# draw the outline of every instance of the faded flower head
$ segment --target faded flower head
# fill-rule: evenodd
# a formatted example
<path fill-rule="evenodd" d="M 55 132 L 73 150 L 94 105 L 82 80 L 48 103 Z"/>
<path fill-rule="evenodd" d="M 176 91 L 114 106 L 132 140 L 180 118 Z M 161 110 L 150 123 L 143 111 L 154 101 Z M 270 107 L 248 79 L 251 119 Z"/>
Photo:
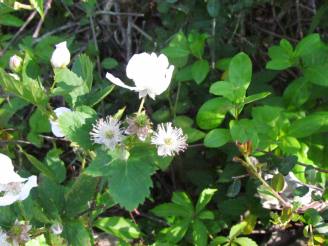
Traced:
<path fill-rule="evenodd" d="M 10 57 L 9 64 L 10 69 L 14 72 L 19 72 L 21 70 L 23 61 L 22 58 L 16 55 L 14 55 Z"/>
<path fill-rule="evenodd" d="M 8 236 L 6 232 L 5 232 L 0 229 L 0 245 L 3 246 L 10 246 L 10 243 L 8 241 Z"/>
<path fill-rule="evenodd" d="M 59 126 L 58 120 L 59 119 L 55 120 L 50 119 L 51 129 L 53 133 L 56 137 L 63 137 L 65 136 L 62 132 Z M 68 108 L 64 107 L 59 107 L 54 110 L 55 113 L 57 118 L 58 118 L 64 113 L 68 112 L 72 112 L 72 110 Z"/>
<path fill-rule="evenodd" d="M 50 229 L 52 233 L 56 235 L 60 235 L 62 233 L 63 229 L 63 228 L 62 224 L 56 223 L 52 225 L 51 225 Z"/>
<path fill-rule="evenodd" d="M 19 221 L 16 219 L 15 223 L 11 229 L 10 232 L 10 240 L 11 240 L 13 245 L 23 245 L 31 239 L 29 235 L 29 233 L 32 228 L 32 226 L 28 223 L 30 222 Z"/>
<path fill-rule="evenodd" d="M 123 137 L 123 132 L 120 128 L 121 122 L 118 120 L 111 116 L 108 116 L 104 119 L 102 118 L 97 121 L 93 126 L 93 128 L 91 132 L 90 131 L 91 138 L 94 143 L 101 144 L 105 145 L 108 149 L 113 150 L 115 149 L 116 145 L 122 141 Z"/>
<path fill-rule="evenodd" d="M 31 189 L 37 186 L 37 176 L 31 176 L 28 178 L 23 178 L 14 171 L 14 167 L 10 158 L 5 155 L 0 153 L 0 206 L 7 206 L 12 204 L 18 201 L 22 201 L 26 199 L 29 195 Z"/>
<path fill-rule="evenodd" d="M 137 114 L 131 118 L 127 118 L 126 121 L 128 123 L 128 127 L 127 128 L 125 131 L 126 134 L 131 135 L 137 135 L 137 136 L 141 141 L 145 141 L 146 139 L 152 131 L 152 124 L 149 119 L 145 112 L 142 112 Z"/>
<path fill-rule="evenodd" d="M 183 151 L 187 148 L 187 144 L 186 142 L 187 140 L 186 136 L 184 136 L 181 128 L 172 127 L 172 123 L 170 121 L 169 123 L 161 124 L 158 127 L 157 131 L 156 131 L 151 139 L 151 143 L 157 146 L 157 151 L 159 156 L 173 156 L 181 151 Z"/>
<path fill-rule="evenodd" d="M 129 86 L 125 84 L 118 78 L 109 73 L 106 74 L 106 78 L 116 85 L 125 88 L 138 92 L 140 98 L 149 95 L 153 99 L 155 99 L 155 96 L 162 94 L 168 87 L 171 81 L 172 76 L 174 68 L 174 66 L 169 64 L 168 58 L 163 54 L 161 54 L 158 56 L 154 53 L 149 54 L 144 52 L 145 53 L 136 54 L 130 59 L 126 68 L 126 74 L 128 78 L 134 81 L 135 85 L 134 87 Z"/>
<path fill-rule="evenodd" d="M 67 47 L 67 42 L 65 41 L 56 45 L 56 47 L 52 55 L 51 59 L 51 63 L 54 69 L 55 68 L 65 68 L 70 62 L 70 53 Z"/>

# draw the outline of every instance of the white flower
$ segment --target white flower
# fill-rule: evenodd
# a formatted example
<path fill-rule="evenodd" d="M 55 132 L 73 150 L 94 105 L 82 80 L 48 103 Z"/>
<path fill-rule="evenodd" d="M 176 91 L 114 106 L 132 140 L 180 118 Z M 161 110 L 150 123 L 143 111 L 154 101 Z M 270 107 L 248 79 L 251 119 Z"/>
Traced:
<path fill-rule="evenodd" d="M 70 62 L 70 53 L 67 47 L 67 42 L 65 41 L 56 45 L 56 47 L 52 55 L 51 59 L 51 63 L 54 68 L 63 68 L 67 66 Z"/>
<path fill-rule="evenodd" d="M 7 206 L 12 204 L 17 201 L 23 201 L 28 197 L 30 192 L 32 188 L 37 186 L 37 176 L 31 176 L 28 178 L 23 178 L 14 171 L 14 167 L 10 158 L 5 155 L 0 153 L 0 206 Z"/>
<path fill-rule="evenodd" d="M 57 223 L 55 224 L 53 224 L 50 228 L 51 232 L 56 235 L 60 235 L 61 234 L 63 230 L 63 226 L 61 224 Z"/>
<path fill-rule="evenodd" d="M 130 59 L 126 68 L 126 74 L 128 78 L 133 80 L 135 84 L 135 87 L 132 87 L 125 84 L 118 78 L 109 73 L 106 74 L 106 78 L 116 85 L 138 92 L 140 98 L 149 95 L 153 99 L 155 99 L 155 96 L 159 95 L 165 91 L 168 87 L 170 83 L 173 74 L 174 66 L 169 64 L 168 58 L 163 54 L 158 56 L 154 53 L 149 54 L 144 52 L 145 53 L 137 54 L 133 55 L 131 59 Z"/>
<path fill-rule="evenodd" d="M 10 76 L 16 80 L 20 80 L 20 78 L 17 74 L 13 73 L 8 73 Z"/>
<path fill-rule="evenodd" d="M 22 67 L 22 62 L 23 62 L 22 58 L 16 55 L 14 55 L 10 57 L 9 64 L 10 69 L 14 72 L 19 72 Z"/>
<path fill-rule="evenodd" d="M 183 151 L 187 148 L 187 144 L 186 142 L 187 138 L 184 136 L 181 128 L 177 128 L 173 127 L 171 122 L 163 124 L 159 125 L 157 130 L 154 134 L 151 140 L 151 143 L 156 145 L 157 147 L 157 151 L 159 156 L 173 156 L 181 151 Z"/>
<path fill-rule="evenodd" d="M 57 120 L 54 120 L 50 119 L 51 129 L 53 133 L 56 137 L 63 137 L 65 136 L 62 132 L 59 126 L 58 119 L 62 114 L 68 112 L 72 112 L 72 110 L 68 108 L 64 107 L 58 107 L 60 108 L 56 108 L 54 111 L 57 117 Z"/>
<path fill-rule="evenodd" d="M 123 138 L 123 132 L 120 128 L 121 122 L 111 116 L 108 116 L 104 119 L 102 118 L 97 121 L 93 126 L 93 128 L 91 132 L 90 131 L 91 139 L 95 142 L 93 143 L 103 144 L 108 148 L 112 150 L 114 150 L 117 144 L 121 142 Z"/>
<path fill-rule="evenodd" d="M 10 246 L 10 243 L 8 241 L 8 237 L 7 233 L 6 233 L 0 229 L 0 245 L 3 246 Z"/>

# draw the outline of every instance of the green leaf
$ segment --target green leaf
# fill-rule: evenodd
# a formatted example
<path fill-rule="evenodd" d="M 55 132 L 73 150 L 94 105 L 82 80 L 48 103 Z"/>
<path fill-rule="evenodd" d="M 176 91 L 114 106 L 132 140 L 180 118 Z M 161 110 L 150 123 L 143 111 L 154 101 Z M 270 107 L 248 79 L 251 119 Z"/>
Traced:
<path fill-rule="evenodd" d="M 285 183 L 284 176 L 281 174 L 279 173 L 274 175 L 271 181 L 271 185 L 274 190 L 278 192 L 282 191 L 285 185 Z"/>
<path fill-rule="evenodd" d="M 73 217 L 78 215 L 82 212 L 89 208 L 88 203 L 88 202 L 92 200 L 96 191 L 96 187 L 98 182 L 98 179 L 93 177 L 88 176 L 84 174 L 81 174 L 66 191 L 65 194 L 66 208 L 66 212 L 67 216 Z"/>
<path fill-rule="evenodd" d="M 66 68 L 61 68 L 59 69 L 55 69 L 55 82 L 57 85 L 53 92 L 54 95 L 59 95 L 64 96 L 65 100 L 69 103 L 70 107 L 72 108 L 81 104 L 84 95 L 86 95 L 90 90 L 89 88 L 90 84 L 88 84 L 80 77 L 73 72 L 69 70 Z"/>
<path fill-rule="evenodd" d="M 228 242 L 230 240 L 226 237 L 222 236 L 217 236 L 219 237 L 214 238 L 209 245 L 210 246 L 217 246 L 222 245 Z"/>
<path fill-rule="evenodd" d="M 112 58 L 105 58 L 102 62 L 101 64 L 103 68 L 108 69 L 112 69 L 118 66 L 119 64 L 116 59 Z"/>
<path fill-rule="evenodd" d="M 197 218 L 203 220 L 214 220 L 215 218 L 215 213 L 213 211 L 209 210 L 203 210 L 198 214 Z"/>
<path fill-rule="evenodd" d="M 244 104 L 246 104 L 256 101 L 260 100 L 265 98 L 271 94 L 271 92 L 262 92 L 260 93 L 259 93 L 249 96 L 245 98 Z"/>
<path fill-rule="evenodd" d="M 259 138 L 254 126 L 254 124 L 251 120 L 245 119 L 243 119 L 239 121 L 230 121 L 230 131 L 233 141 L 238 141 L 242 143 L 244 143 L 248 141 L 252 141 L 252 146 L 254 150 L 257 148 L 259 142 Z"/>
<path fill-rule="evenodd" d="M 91 91 L 93 80 L 93 72 L 94 66 L 92 62 L 89 57 L 85 54 L 80 54 L 75 61 L 73 65 L 72 71 L 77 75 L 82 78 L 84 82 L 85 82 L 89 92 L 90 91 Z"/>
<path fill-rule="evenodd" d="M 163 239 L 160 238 L 161 241 L 177 244 L 180 240 L 181 241 L 187 232 L 189 228 L 190 223 L 190 219 L 181 219 L 183 220 L 179 220 L 172 225 L 168 228 L 163 229 L 161 232 Z"/>
<path fill-rule="evenodd" d="M 84 173 L 94 177 L 108 176 L 110 173 L 110 164 L 113 159 L 111 155 L 110 156 L 110 151 L 105 151 L 100 147 L 96 149 L 96 157 L 91 161 L 89 165 L 84 172 Z"/>
<path fill-rule="evenodd" d="M 218 16 L 220 9 L 220 4 L 219 0 L 208 0 L 207 3 L 207 11 L 210 16 L 214 18 Z"/>
<path fill-rule="evenodd" d="M 27 153 L 20 147 L 19 147 L 21 152 L 22 152 L 33 166 L 42 173 L 49 178 L 53 180 L 57 180 L 56 179 L 54 172 L 46 165 L 33 156 Z"/>
<path fill-rule="evenodd" d="M 201 84 L 205 79 L 206 78 L 209 71 L 209 65 L 208 61 L 204 60 L 197 60 L 192 66 L 192 71 L 191 69 L 192 74 L 192 78 L 196 81 L 197 84 Z"/>
<path fill-rule="evenodd" d="M 137 225 L 130 220 L 127 219 L 122 217 L 118 217 L 114 216 L 114 217 L 101 218 L 96 221 L 94 225 L 98 228 L 125 241 L 127 241 L 139 238 L 141 234 L 139 229 Z"/>
<path fill-rule="evenodd" d="M 232 198 L 237 196 L 239 194 L 241 187 L 241 183 L 240 179 L 234 179 L 233 183 L 228 187 L 227 193 L 227 197 L 228 197 Z"/>
<path fill-rule="evenodd" d="M 318 133 L 322 131 L 327 128 L 328 124 L 328 112 L 316 112 L 314 113 L 309 115 L 301 119 L 299 119 L 293 122 L 290 126 L 288 133 L 289 136 L 292 136 L 296 138 L 300 138 L 307 137 L 316 133 Z"/>
<path fill-rule="evenodd" d="M 313 48 L 319 44 L 321 44 L 320 34 L 310 34 L 302 39 L 297 45 L 295 49 L 295 55 L 298 56 L 303 56 L 307 55 L 312 52 Z"/>
<path fill-rule="evenodd" d="M 37 109 L 38 110 L 35 110 L 29 120 L 30 131 L 27 137 L 27 139 L 37 146 L 40 147 L 43 142 L 43 138 L 39 136 L 39 134 L 49 132 L 50 130 L 50 125 L 49 121 L 48 116 L 44 114 L 41 110 Z"/>
<path fill-rule="evenodd" d="M 194 245 L 201 246 L 207 246 L 208 236 L 208 232 L 206 227 L 203 222 L 197 219 L 193 221 L 192 228 L 192 234 Z"/>
<path fill-rule="evenodd" d="M 196 121 L 199 127 L 203 129 L 212 129 L 217 127 L 221 124 L 224 119 L 227 112 L 232 108 L 232 104 L 227 100 L 223 98 L 214 98 L 205 102 L 200 108 L 198 112 L 196 117 Z"/>
<path fill-rule="evenodd" d="M 0 127 L 2 128 L 6 128 L 8 125 L 9 121 L 16 112 L 28 105 L 28 102 L 18 97 L 17 98 L 13 98 L 7 101 L 9 102 L 1 104 L 0 113 Z"/>
<path fill-rule="evenodd" d="M 243 231 L 247 224 L 246 222 L 242 222 L 240 223 L 235 225 L 231 227 L 229 234 L 229 238 L 233 240 L 235 238 L 239 236 Z"/>
<path fill-rule="evenodd" d="M 305 221 L 307 224 L 316 225 L 323 221 L 323 219 L 320 215 L 318 211 L 313 208 L 310 208 L 306 210 L 303 217 L 304 217 Z"/>
<path fill-rule="evenodd" d="M 62 150 L 57 148 L 52 148 L 47 154 L 45 160 L 46 164 L 48 165 L 55 175 L 57 182 L 60 183 L 64 181 L 66 177 L 66 170 L 65 163 L 60 159 L 60 155 L 64 152 Z"/>
<path fill-rule="evenodd" d="M 110 193 L 114 200 L 116 202 L 128 210 L 131 211 L 136 208 L 145 200 L 145 198 L 149 196 L 152 185 L 151 175 L 154 173 L 155 169 L 148 157 L 142 156 L 139 154 L 132 154 L 132 152 L 128 160 L 122 160 L 118 159 L 112 162 L 110 166 L 111 168 L 109 171 L 110 175 L 108 180 L 109 188 Z"/>
<path fill-rule="evenodd" d="M 207 147 L 212 148 L 216 148 L 220 147 L 224 145 L 232 140 L 231 138 L 230 131 L 227 129 L 213 129 L 207 134 L 204 140 L 204 145 Z"/>
<path fill-rule="evenodd" d="M 237 238 L 232 242 L 236 243 L 241 246 L 256 246 L 258 245 L 255 241 L 250 238 L 246 237 L 239 237 L 241 238 Z"/>
<path fill-rule="evenodd" d="M 210 201 L 214 195 L 217 191 L 217 189 L 214 189 L 208 188 L 204 190 L 203 190 L 200 195 L 196 205 L 196 213 L 198 213 L 203 210 Z"/>
<path fill-rule="evenodd" d="M 248 88 L 250 82 L 252 78 L 252 63 L 250 59 L 247 54 L 246 54 L 242 52 L 233 57 L 230 62 L 229 69 L 229 80 L 237 86 L 239 87 Z"/>
<path fill-rule="evenodd" d="M 88 149 L 92 147 L 93 143 L 91 142 L 89 133 L 92 128 L 92 124 L 95 123 L 96 114 L 93 109 L 88 107 L 83 107 L 86 109 L 90 109 L 90 111 L 81 112 L 77 111 L 63 113 L 58 120 L 60 129 L 66 137 L 67 139 L 85 149 Z"/>
<path fill-rule="evenodd" d="M 204 138 L 205 137 L 205 133 L 197 129 L 193 128 L 186 128 L 182 130 L 187 137 L 187 142 L 190 144 L 198 141 Z"/>
<path fill-rule="evenodd" d="M 160 217 L 167 218 L 169 218 L 173 216 L 178 217 L 186 218 L 190 218 L 191 219 L 193 215 L 193 210 L 187 209 L 185 207 L 178 204 L 170 203 L 162 203 L 151 210 L 151 212 Z"/>
<path fill-rule="evenodd" d="M 293 191 L 293 195 L 296 196 L 302 197 L 308 193 L 309 191 L 309 187 L 305 186 L 298 186 L 300 187 L 296 187 Z"/>
<path fill-rule="evenodd" d="M 15 16 L 8 14 L 0 14 L 0 25 L 6 26 L 19 27 L 24 24 L 24 21 Z"/>
<path fill-rule="evenodd" d="M 306 180 L 309 184 L 316 184 L 317 171 L 314 167 L 310 166 L 307 166 L 304 171 L 304 173 Z"/>
<path fill-rule="evenodd" d="M 190 212 L 192 213 L 194 209 L 193 206 L 192 202 L 188 195 L 184 192 L 174 192 L 172 197 L 172 201 L 173 203 L 181 206 L 185 208 L 188 212 L 189 214 Z"/>
<path fill-rule="evenodd" d="M 83 223 L 77 220 L 75 221 L 69 221 L 64 223 L 63 226 L 64 229 L 62 234 L 64 238 L 66 238 L 70 246 L 82 246 L 80 245 L 87 246 L 92 246 L 91 242 L 90 235 L 89 231 L 84 227 Z"/>
<path fill-rule="evenodd" d="M 268 69 L 275 70 L 283 70 L 293 66 L 294 62 L 294 58 L 293 49 L 292 45 L 287 40 L 283 39 L 281 41 L 279 46 L 274 46 L 270 47 L 268 52 L 269 56 L 271 59 L 266 65 L 267 70 Z"/>
<path fill-rule="evenodd" d="M 301 145 L 297 138 L 289 136 L 285 136 L 281 138 L 278 143 L 279 148 L 286 154 L 295 154 L 297 153 L 300 148 L 301 150 Z"/>
<path fill-rule="evenodd" d="M 288 156 L 279 161 L 278 168 L 278 169 L 281 174 L 285 176 L 290 172 L 297 163 L 298 159 L 297 156 Z"/>
<path fill-rule="evenodd" d="M 193 31 L 188 35 L 188 37 L 189 47 L 191 51 L 191 53 L 199 59 L 202 59 L 203 53 L 204 53 L 205 43 L 208 36 L 204 33 L 200 33 Z"/>
<path fill-rule="evenodd" d="M 311 94 L 311 84 L 310 84 L 308 79 L 304 77 L 301 77 L 291 82 L 288 86 L 284 91 L 283 98 L 285 103 L 291 108 L 297 108 L 301 106 L 310 98 Z"/>
<path fill-rule="evenodd" d="M 211 93 L 218 96 L 222 96 L 226 98 L 232 102 L 236 103 L 240 103 L 244 101 L 245 96 L 246 92 L 246 88 L 242 87 L 239 86 L 230 82 L 224 81 L 218 81 L 211 85 L 210 89 L 210 93 Z"/>
<path fill-rule="evenodd" d="M 44 17 L 44 0 L 29 0 L 31 5 L 35 8 L 42 18 Z"/>
<path fill-rule="evenodd" d="M 113 85 L 106 85 L 108 86 L 103 86 L 98 89 L 92 91 L 88 94 L 84 96 L 82 100 L 84 104 L 89 106 L 92 107 L 104 100 L 113 90 L 115 86 Z"/>
<path fill-rule="evenodd" d="M 305 78 L 311 82 L 317 85 L 328 87 L 328 64 L 321 64 L 319 65 L 313 65 L 306 68 L 305 67 L 304 74 Z"/>

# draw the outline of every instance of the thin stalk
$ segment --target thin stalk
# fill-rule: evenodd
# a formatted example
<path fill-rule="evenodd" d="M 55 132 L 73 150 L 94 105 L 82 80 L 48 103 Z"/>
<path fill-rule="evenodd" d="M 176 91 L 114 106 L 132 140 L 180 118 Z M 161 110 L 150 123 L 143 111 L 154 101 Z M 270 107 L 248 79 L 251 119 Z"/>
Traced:
<path fill-rule="evenodd" d="M 140 114 L 144 106 L 145 101 L 145 97 L 142 98 L 142 99 L 137 113 Z"/>

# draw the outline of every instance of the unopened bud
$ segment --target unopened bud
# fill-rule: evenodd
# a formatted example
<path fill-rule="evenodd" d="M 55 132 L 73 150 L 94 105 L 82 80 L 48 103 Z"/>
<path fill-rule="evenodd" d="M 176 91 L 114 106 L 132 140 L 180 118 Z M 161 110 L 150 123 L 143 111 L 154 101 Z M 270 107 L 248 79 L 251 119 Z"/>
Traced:
<path fill-rule="evenodd" d="M 63 226 L 61 224 L 57 223 L 55 224 L 53 224 L 50 228 L 50 229 L 53 234 L 57 235 L 61 234 L 63 230 Z"/>
<path fill-rule="evenodd" d="M 67 43 L 65 40 L 64 42 L 57 44 L 55 49 L 52 55 L 51 59 L 51 63 L 54 69 L 55 68 L 65 68 L 70 62 L 70 53 L 67 47 Z"/>
<path fill-rule="evenodd" d="M 9 63 L 9 65 L 10 69 L 14 72 L 19 72 L 21 70 L 23 61 L 22 58 L 16 55 L 14 55 L 10 58 Z"/>

